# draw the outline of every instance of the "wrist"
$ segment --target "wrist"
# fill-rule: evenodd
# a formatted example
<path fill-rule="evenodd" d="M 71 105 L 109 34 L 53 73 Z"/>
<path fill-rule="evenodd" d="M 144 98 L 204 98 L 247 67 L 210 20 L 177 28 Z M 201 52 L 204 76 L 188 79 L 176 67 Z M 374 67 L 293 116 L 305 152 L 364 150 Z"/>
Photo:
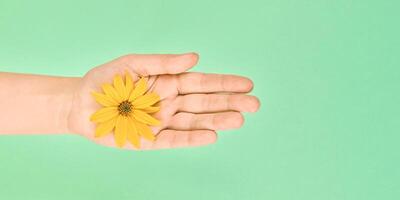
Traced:
<path fill-rule="evenodd" d="M 78 77 L 72 77 L 64 78 L 64 77 L 59 79 L 60 83 L 63 87 L 63 88 L 58 95 L 58 101 L 60 102 L 58 110 L 57 119 L 57 129 L 59 133 L 72 133 L 72 132 L 69 128 L 69 116 L 71 112 L 74 101 L 74 99 L 80 84 L 82 78 Z"/>

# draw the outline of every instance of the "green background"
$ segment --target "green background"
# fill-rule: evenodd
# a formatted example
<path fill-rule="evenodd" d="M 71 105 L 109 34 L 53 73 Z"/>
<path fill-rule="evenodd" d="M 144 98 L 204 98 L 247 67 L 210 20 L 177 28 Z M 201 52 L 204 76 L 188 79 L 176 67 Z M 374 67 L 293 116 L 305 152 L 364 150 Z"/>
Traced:
<path fill-rule="evenodd" d="M 246 115 L 246 123 L 241 130 L 220 132 L 218 143 L 207 147 L 144 152 L 124 151 L 99 146 L 75 135 L 0 136 L 0 199 L 74 199 L 230 199 L 268 199 L 281 200 L 302 199 L 306 200 L 335 199 L 346 200 L 365 199 L 400 199 L 400 105 L 400 50 L 399 1 L 317 0 L 213 1 L 209 0 L 193 1 L 56 1 L 0 0 L 0 71 L 70 76 L 80 76 L 93 67 L 121 55 L 129 53 L 176 53 L 195 51 L 201 55 L 201 59 L 194 71 L 241 74 L 250 77 L 255 83 L 253 94 L 260 98 L 262 105 L 258 113 Z"/>

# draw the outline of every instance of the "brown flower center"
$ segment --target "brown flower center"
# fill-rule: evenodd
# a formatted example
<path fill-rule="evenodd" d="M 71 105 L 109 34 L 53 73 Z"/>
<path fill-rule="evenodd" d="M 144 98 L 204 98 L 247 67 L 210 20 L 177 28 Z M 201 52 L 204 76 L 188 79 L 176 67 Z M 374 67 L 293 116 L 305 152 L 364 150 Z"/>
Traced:
<path fill-rule="evenodd" d="M 130 114 L 132 112 L 133 108 L 132 104 L 128 101 L 124 101 L 120 103 L 118 107 L 118 110 L 120 114 L 126 116 Z"/>

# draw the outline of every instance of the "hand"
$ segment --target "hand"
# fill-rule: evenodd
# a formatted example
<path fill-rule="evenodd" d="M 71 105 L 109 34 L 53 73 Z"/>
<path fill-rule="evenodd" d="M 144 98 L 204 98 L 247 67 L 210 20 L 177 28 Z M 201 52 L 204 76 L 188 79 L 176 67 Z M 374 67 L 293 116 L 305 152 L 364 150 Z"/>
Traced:
<path fill-rule="evenodd" d="M 178 55 L 126 55 L 90 70 L 82 79 L 74 96 L 71 111 L 68 118 L 68 126 L 71 131 L 82 135 L 99 144 L 115 147 L 114 138 L 112 134 L 99 138 L 94 137 L 95 124 L 89 121 L 90 115 L 100 107 L 91 96 L 91 91 L 101 91 L 100 86 L 104 83 L 111 83 L 114 75 L 119 74 L 123 75 L 126 71 L 130 73 L 135 81 L 141 76 L 149 76 L 149 90 L 158 93 L 161 98 L 160 105 L 162 109 L 154 116 L 160 120 L 162 125 L 158 127 L 152 127 L 152 131 L 156 136 L 156 140 L 152 142 L 141 138 L 141 149 L 154 149 L 198 146 L 213 143 L 218 139 L 215 131 L 238 128 L 242 126 L 244 120 L 241 112 L 256 112 L 259 107 L 259 100 L 255 97 L 244 94 L 251 91 L 253 87 L 252 81 L 244 77 L 230 75 L 206 74 L 186 71 L 195 65 L 199 59 L 196 53 Z M 124 148 L 135 149 L 132 145 L 127 143 Z"/>

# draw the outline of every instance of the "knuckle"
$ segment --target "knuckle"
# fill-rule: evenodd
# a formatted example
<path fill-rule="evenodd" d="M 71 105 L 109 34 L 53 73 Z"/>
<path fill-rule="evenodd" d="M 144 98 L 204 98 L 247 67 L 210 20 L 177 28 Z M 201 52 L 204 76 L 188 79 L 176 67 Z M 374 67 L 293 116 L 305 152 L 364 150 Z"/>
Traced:
<path fill-rule="evenodd" d="M 180 69 L 180 67 L 175 65 L 175 57 L 177 56 L 171 55 L 163 55 L 158 58 L 158 65 L 162 67 L 165 71 L 166 74 L 177 74 L 181 72 Z"/>
<path fill-rule="evenodd" d="M 206 95 L 204 99 L 203 97 L 202 105 L 200 106 L 204 109 L 202 110 L 209 110 L 212 104 L 213 100 L 212 96 L 210 95 Z"/>
<path fill-rule="evenodd" d="M 212 117 L 211 122 L 213 127 L 216 127 L 213 129 L 216 129 L 221 126 L 222 122 L 221 118 L 216 115 L 212 115 Z"/>
<path fill-rule="evenodd" d="M 235 95 L 230 95 L 226 96 L 225 106 L 225 110 L 228 110 L 235 107 L 235 105 L 238 100 L 237 96 Z"/>
<path fill-rule="evenodd" d="M 200 75 L 199 78 L 200 76 L 199 81 L 199 86 L 202 91 L 205 91 L 206 89 L 207 81 L 207 77 L 204 73 L 200 73 L 197 75 Z"/>
<path fill-rule="evenodd" d="M 228 84 L 227 79 L 225 79 L 223 75 L 218 75 L 218 78 L 221 90 L 224 91 L 230 90 L 229 89 L 228 87 L 227 89 L 227 82 Z"/>

